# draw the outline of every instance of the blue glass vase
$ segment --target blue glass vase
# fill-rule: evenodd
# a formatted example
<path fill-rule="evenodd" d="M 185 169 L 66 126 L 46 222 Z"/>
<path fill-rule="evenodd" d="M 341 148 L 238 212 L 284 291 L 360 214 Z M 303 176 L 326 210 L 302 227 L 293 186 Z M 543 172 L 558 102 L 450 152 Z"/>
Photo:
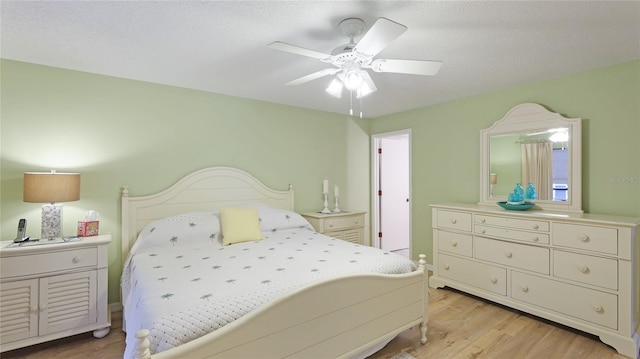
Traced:
<path fill-rule="evenodd" d="M 537 193 L 533 184 L 531 183 L 529 183 L 525 191 L 525 199 L 528 199 L 533 200 L 537 199 Z"/>

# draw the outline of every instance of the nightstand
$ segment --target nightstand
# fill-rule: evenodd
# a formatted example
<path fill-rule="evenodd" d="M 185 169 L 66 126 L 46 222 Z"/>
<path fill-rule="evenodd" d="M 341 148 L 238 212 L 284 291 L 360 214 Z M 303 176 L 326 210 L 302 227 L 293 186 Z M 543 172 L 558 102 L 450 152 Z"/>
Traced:
<path fill-rule="evenodd" d="M 110 312 L 108 306 L 108 246 L 111 241 L 111 234 L 97 236 L 50 241 L 45 240 L 18 245 L 10 241 L 0 242 L 0 333 L 0 352 L 6 351 L 90 331 L 98 338 L 106 336 L 110 329 Z"/>
<path fill-rule="evenodd" d="M 364 232 L 365 216 L 366 212 L 362 211 L 344 211 L 337 213 L 325 214 L 317 212 L 303 213 L 302 216 L 309 221 L 317 232 L 336 238 L 355 243 L 363 244 L 364 240 Z"/>

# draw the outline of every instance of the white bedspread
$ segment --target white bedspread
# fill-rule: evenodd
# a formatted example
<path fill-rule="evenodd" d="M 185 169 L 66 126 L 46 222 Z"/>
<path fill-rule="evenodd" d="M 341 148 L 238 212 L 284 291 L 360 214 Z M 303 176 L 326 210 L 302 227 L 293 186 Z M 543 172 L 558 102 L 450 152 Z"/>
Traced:
<path fill-rule="evenodd" d="M 200 213 L 186 220 L 198 238 L 187 244 L 184 235 L 170 236 L 164 245 L 138 245 L 133 248 L 123 272 L 122 283 L 127 339 L 125 358 L 130 358 L 133 352 L 136 331 L 142 328 L 150 329 L 151 353 L 164 351 L 187 342 L 222 327 L 252 310 L 286 292 L 311 282 L 336 275 L 369 272 L 394 274 L 412 271 L 416 268 L 411 261 L 389 252 L 332 238 L 315 232 L 307 223 L 290 228 L 279 226 L 263 229 L 264 240 L 240 243 L 222 247 L 214 232 L 215 228 L 201 230 L 202 226 L 195 228 L 200 222 L 208 219 L 212 215 Z M 291 215 L 287 214 L 287 221 L 291 221 Z M 302 219 L 295 216 L 294 222 Z"/>

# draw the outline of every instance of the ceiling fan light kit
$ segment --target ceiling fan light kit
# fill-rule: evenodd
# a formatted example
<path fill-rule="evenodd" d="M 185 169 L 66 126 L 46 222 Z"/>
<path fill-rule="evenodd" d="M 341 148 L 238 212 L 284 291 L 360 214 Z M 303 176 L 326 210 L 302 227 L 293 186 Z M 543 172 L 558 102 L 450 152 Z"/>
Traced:
<path fill-rule="evenodd" d="M 341 98 L 342 96 L 343 83 L 338 78 L 334 78 L 326 89 L 325 91 L 330 95 L 337 98 Z"/>
<path fill-rule="evenodd" d="M 378 90 L 366 68 L 378 73 L 393 73 L 412 74 L 432 76 L 438 72 L 442 64 L 440 61 L 388 59 L 372 59 L 383 49 L 407 30 L 406 26 L 381 17 L 373 25 L 362 37 L 359 42 L 355 42 L 354 38 L 364 31 L 365 25 L 364 21 L 358 18 L 348 18 L 341 21 L 338 26 L 341 33 L 349 37 L 349 43 L 335 48 L 330 55 L 320 52 L 277 41 L 267 45 L 274 49 L 314 58 L 334 66 L 299 78 L 285 83 L 293 86 L 302 84 L 329 75 L 336 75 L 325 91 L 334 97 L 341 98 L 343 86 L 360 99 Z M 353 107 L 350 112 L 352 115 Z"/>
<path fill-rule="evenodd" d="M 348 90 L 353 91 L 357 90 L 361 85 L 363 82 L 363 78 L 359 70 L 355 69 L 350 69 L 345 72 L 343 81 L 345 86 Z"/>

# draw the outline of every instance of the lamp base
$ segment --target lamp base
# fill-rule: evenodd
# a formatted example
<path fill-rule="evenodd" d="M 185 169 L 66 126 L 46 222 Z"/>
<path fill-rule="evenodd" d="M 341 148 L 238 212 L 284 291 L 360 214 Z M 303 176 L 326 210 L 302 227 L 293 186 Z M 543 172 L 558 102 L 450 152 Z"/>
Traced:
<path fill-rule="evenodd" d="M 48 204 L 42 206 L 42 210 L 41 239 L 49 239 L 62 237 L 62 204 Z"/>

